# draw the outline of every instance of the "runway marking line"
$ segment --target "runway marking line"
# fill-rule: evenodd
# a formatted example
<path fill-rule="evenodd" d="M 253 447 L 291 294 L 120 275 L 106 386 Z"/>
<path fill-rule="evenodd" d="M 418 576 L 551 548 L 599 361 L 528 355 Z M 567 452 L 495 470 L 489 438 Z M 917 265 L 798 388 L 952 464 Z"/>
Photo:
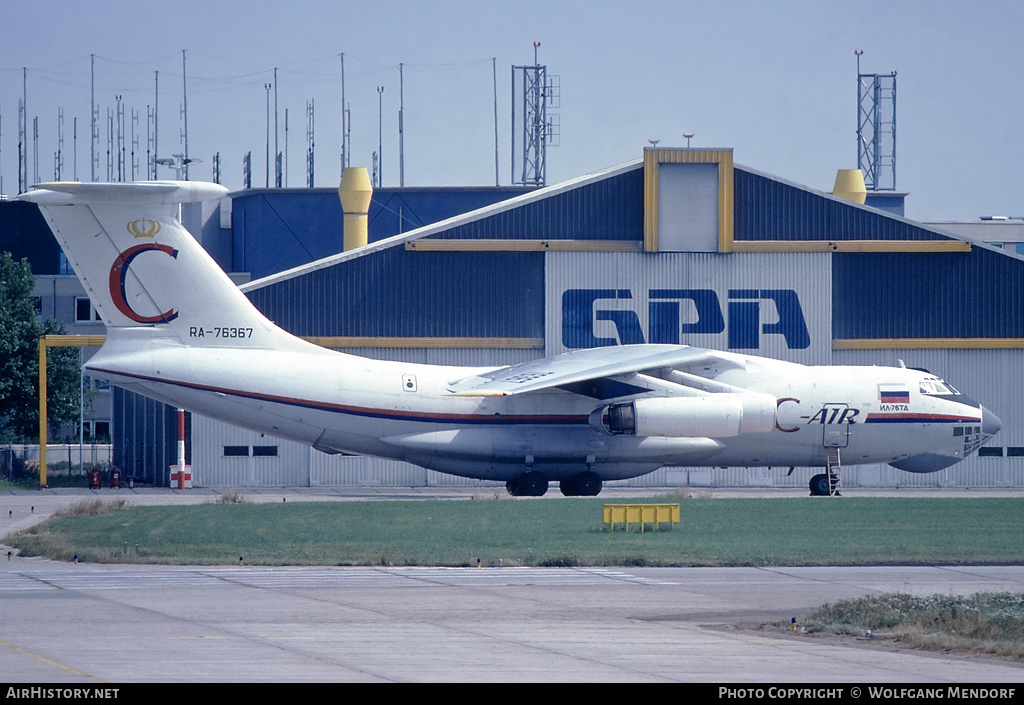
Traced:
<path fill-rule="evenodd" d="M 101 679 L 90 675 L 76 669 L 35 653 L 0 639 L 0 644 L 43 662 L 87 679 L 91 681 L 100 683 L 105 682 Z"/>

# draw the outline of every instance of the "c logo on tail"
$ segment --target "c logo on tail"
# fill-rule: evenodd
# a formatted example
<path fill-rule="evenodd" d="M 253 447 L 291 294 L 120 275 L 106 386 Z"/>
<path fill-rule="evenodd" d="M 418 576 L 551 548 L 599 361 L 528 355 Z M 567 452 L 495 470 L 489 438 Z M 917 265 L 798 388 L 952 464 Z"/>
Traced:
<path fill-rule="evenodd" d="M 138 256 L 144 252 L 152 250 L 160 251 L 176 259 L 178 251 L 166 245 L 149 243 L 132 247 L 119 254 L 111 268 L 109 278 L 109 289 L 115 307 L 124 315 L 134 321 L 141 323 L 169 323 L 177 317 L 178 313 L 172 309 L 154 316 L 143 316 L 134 311 L 127 301 L 125 289 L 125 282 L 130 263 Z"/>

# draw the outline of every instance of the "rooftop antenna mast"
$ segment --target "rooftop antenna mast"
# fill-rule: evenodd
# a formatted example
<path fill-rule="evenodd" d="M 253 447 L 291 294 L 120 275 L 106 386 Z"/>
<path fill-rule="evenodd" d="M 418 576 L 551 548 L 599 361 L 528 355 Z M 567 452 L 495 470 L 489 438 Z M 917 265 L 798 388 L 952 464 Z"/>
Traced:
<path fill-rule="evenodd" d="M 341 158 L 341 167 L 342 171 L 350 166 L 350 119 L 348 107 L 346 102 L 345 81 L 344 53 L 340 53 L 341 71 L 341 133 L 342 137 Z"/>
<path fill-rule="evenodd" d="M 18 173 L 19 177 L 18 194 L 27 191 L 28 173 L 27 134 L 27 68 L 23 68 L 23 96 L 19 103 Z"/>
<path fill-rule="evenodd" d="M 91 77 L 90 100 L 91 125 L 90 129 L 91 173 L 91 181 L 95 182 L 97 179 L 97 173 L 99 169 L 99 155 L 97 152 L 97 147 L 99 140 L 99 108 L 95 100 L 95 55 L 91 53 Z"/>
<path fill-rule="evenodd" d="M 155 70 L 154 83 L 154 104 L 152 116 L 153 129 L 152 140 L 152 160 L 151 171 L 153 180 L 157 180 L 157 164 L 156 160 L 158 152 L 158 120 L 159 98 L 159 72 Z"/>
<path fill-rule="evenodd" d="M 64 141 L 64 119 L 63 108 L 58 105 L 58 148 L 55 154 L 54 165 L 54 177 L 56 181 L 62 181 L 63 165 Z"/>
<path fill-rule="evenodd" d="M 382 186 L 382 96 L 384 90 L 384 86 L 377 86 L 376 88 L 378 95 L 378 135 L 377 166 L 376 173 L 377 177 L 374 182 L 373 186 Z"/>
<path fill-rule="evenodd" d="M 404 87 L 404 83 L 403 64 L 399 63 L 400 83 L 400 104 L 398 116 L 399 140 L 399 159 L 400 187 L 404 187 Z"/>
<path fill-rule="evenodd" d="M 114 112 L 108 107 L 106 122 L 107 137 L 106 156 L 106 182 L 114 182 L 113 173 L 113 165 L 112 158 L 116 156 L 114 138 Z"/>
<path fill-rule="evenodd" d="M 307 188 L 314 188 L 314 102 L 311 98 L 307 105 L 307 161 Z"/>
<path fill-rule="evenodd" d="M 889 74 L 870 74 L 861 72 L 860 60 L 863 50 L 854 50 L 857 59 L 858 109 L 857 134 L 858 150 L 858 165 L 864 177 L 865 185 L 869 191 L 896 190 L 896 71 Z"/>
<path fill-rule="evenodd" d="M 278 97 L 277 66 L 274 70 L 273 88 L 274 90 L 274 142 L 275 164 L 275 188 L 281 188 L 282 184 L 282 170 L 281 153 L 279 150 L 279 133 L 278 118 L 279 114 L 278 105 Z"/>
<path fill-rule="evenodd" d="M 495 187 L 500 186 L 499 167 L 499 147 L 498 124 L 498 104 L 497 89 L 496 66 L 496 57 L 492 57 L 492 75 L 493 91 L 494 113 L 494 144 L 495 172 Z"/>
<path fill-rule="evenodd" d="M 139 137 L 139 124 L 140 118 L 138 109 L 131 109 L 131 154 L 130 152 L 131 163 L 130 180 L 135 181 L 140 170 L 139 155 L 140 150 Z"/>
<path fill-rule="evenodd" d="M 191 161 L 188 155 L 188 123 L 187 104 L 186 63 L 186 52 L 183 48 L 182 53 L 183 96 L 182 112 L 183 120 L 183 131 L 182 135 L 184 148 L 182 162 L 183 169 L 181 177 L 185 181 L 189 180 L 188 169 L 188 165 Z"/>
<path fill-rule="evenodd" d="M 548 112 L 548 107 L 559 108 L 560 83 L 558 76 L 548 76 L 546 66 L 539 65 L 538 56 L 539 42 L 533 42 L 535 61 L 534 66 L 513 66 L 512 81 L 512 165 L 514 185 L 542 186 L 546 184 L 546 149 L 548 145 L 557 146 L 559 134 L 557 115 Z M 519 126 L 514 108 L 520 99 L 516 91 L 516 72 L 521 72 L 522 107 L 521 128 L 523 151 L 521 161 L 522 171 L 521 178 L 516 179 L 516 158 L 515 135 Z"/>
<path fill-rule="evenodd" d="M 115 156 L 117 163 L 117 179 L 119 183 L 125 181 L 126 170 L 125 149 L 125 141 L 124 108 L 121 95 L 119 94 L 115 96 L 116 104 L 116 152 Z"/>
<path fill-rule="evenodd" d="M 33 118 L 33 174 L 34 182 L 38 183 L 40 181 L 39 170 L 39 151 L 38 147 L 39 143 L 38 116 Z"/>

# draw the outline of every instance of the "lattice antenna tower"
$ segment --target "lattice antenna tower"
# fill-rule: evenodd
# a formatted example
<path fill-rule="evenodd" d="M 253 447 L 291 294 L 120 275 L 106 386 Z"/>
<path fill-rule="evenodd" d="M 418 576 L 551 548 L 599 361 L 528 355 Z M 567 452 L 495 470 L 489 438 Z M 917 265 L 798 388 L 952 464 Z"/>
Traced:
<path fill-rule="evenodd" d="M 535 62 L 533 66 L 512 66 L 512 180 L 514 185 L 529 185 L 542 186 L 546 184 L 546 146 L 557 146 L 560 138 L 560 122 L 558 114 L 550 113 L 548 109 L 560 107 L 560 80 L 558 76 L 548 76 L 547 67 L 539 64 L 538 55 L 539 42 L 534 42 Z M 522 150 L 517 166 L 516 134 L 520 135 Z M 516 105 L 521 106 L 519 117 L 516 112 Z M 517 83 L 517 75 L 522 76 Z"/>
<path fill-rule="evenodd" d="M 54 155 L 54 180 L 61 181 L 63 177 L 64 141 L 64 119 L 63 108 L 58 105 L 58 148 Z"/>
<path fill-rule="evenodd" d="M 858 165 L 864 177 L 865 185 L 869 191 L 896 190 L 896 71 L 889 74 L 862 73 L 860 66 L 861 51 L 857 49 L 858 117 L 857 125 Z"/>
<path fill-rule="evenodd" d="M 28 154 L 27 131 L 28 127 L 27 118 L 27 68 L 23 68 L 23 96 L 19 103 L 19 137 L 18 141 L 19 157 L 19 182 L 18 193 L 22 193 L 28 190 Z"/>
<path fill-rule="evenodd" d="M 107 132 L 106 165 L 106 182 L 113 182 L 114 164 L 113 160 L 116 156 L 115 139 L 114 135 L 115 131 L 114 124 L 115 119 L 113 109 L 107 108 Z"/>
<path fill-rule="evenodd" d="M 306 107 L 307 117 L 307 156 L 306 160 L 307 184 L 308 188 L 314 188 L 314 102 L 311 98 Z"/>
<path fill-rule="evenodd" d="M 245 189 L 250 189 L 252 186 L 252 168 L 251 164 L 252 160 L 252 154 L 250 150 L 243 158 L 243 183 Z"/>
<path fill-rule="evenodd" d="M 34 183 L 38 183 L 40 180 L 39 163 L 39 141 L 38 116 L 33 117 L 33 175 Z"/>
<path fill-rule="evenodd" d="M 18 193 L 24 193 L 27 189 L 28 174 L 27 159 L 27 133 L 26 110 L 24 100 L 19 99 L 18 135 Z"/>
<path fill-rule="evenodd" d="M 131 111 L 131 148 L 130 157 L 131 161 L 130 180 L 135 182 L 140 172 L 140 142 L 139 135 L 140 115 L 138 110 L 133 108 Z"/>
<path fill-rule="evenodd" d="M 126 154 L 125 115 L 121 94 L 115 96 L 116 101 L 115 106 L 116 156 L 117 172 L 117 181 L 121 182 L 125 181 L 127 171 Z"/>
<path fill-rule="evenodd" d="M 156 180 L 156 163 L 154 159 L 156 152 L 155 115 L 155 111 L 152 107 L 147 105 L 147 135 L 146 178 Z"/>

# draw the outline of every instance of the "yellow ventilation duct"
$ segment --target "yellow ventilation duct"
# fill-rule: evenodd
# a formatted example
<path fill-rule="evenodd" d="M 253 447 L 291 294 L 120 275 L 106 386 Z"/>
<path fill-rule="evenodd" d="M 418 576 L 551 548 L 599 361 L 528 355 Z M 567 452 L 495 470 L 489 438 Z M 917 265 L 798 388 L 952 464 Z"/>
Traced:
<path fill-rule="evenodd" d="M 864 180 L 860 169 L 839 169 L 837 173 L 833 191 L 834 196 L 846 199 L 860 204 L 864 204 L 866 199 L 866 189 Z"/>
<path fill-rule="evenodd" d="M 339 195 L 344 215 L 343 246 L 345 251 L 366 245 L 368 241 L 368 211 L 372 196 L 372 187 L 367 169 L 360 167 L 351 167 L 344 170 L 339 187 Z"/>

